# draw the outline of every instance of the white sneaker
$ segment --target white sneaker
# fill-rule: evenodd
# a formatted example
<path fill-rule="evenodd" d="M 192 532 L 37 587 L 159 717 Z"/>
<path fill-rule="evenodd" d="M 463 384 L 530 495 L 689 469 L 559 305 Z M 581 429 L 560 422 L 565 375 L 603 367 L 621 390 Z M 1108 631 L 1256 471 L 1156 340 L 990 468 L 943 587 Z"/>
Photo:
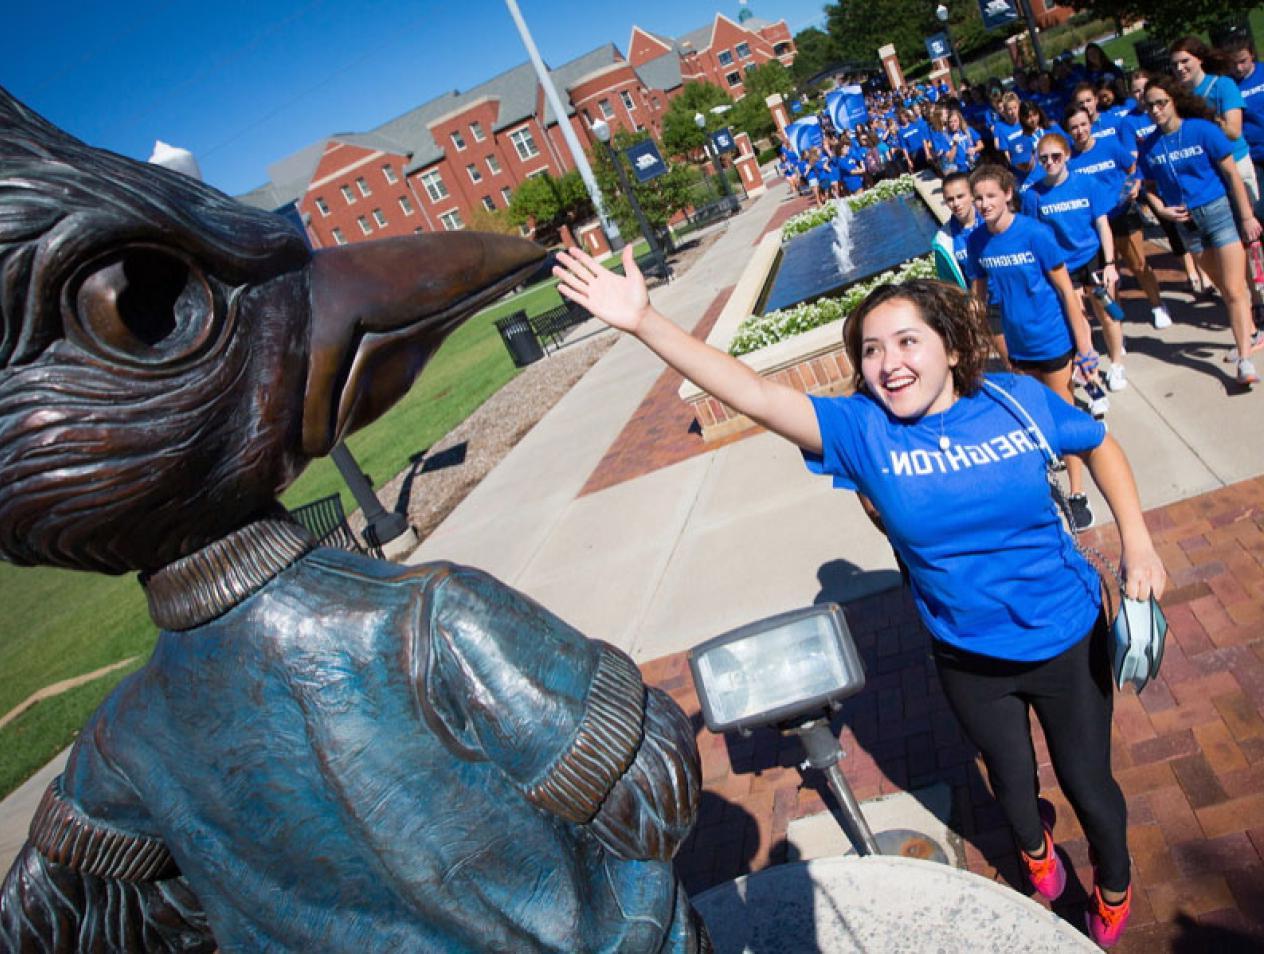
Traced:
<path fill-rule="evenodd" d="M 1264 347 L 1264 329 L 1254 331 L 1250 340 L 1250 352 L 1252 353 Z M 1233 347 L 1226 355 L 1224 359 L 1227 362 L 1238 362 L 1240 358 L 1237 347 Z"/>
<path fill-rule="evenodd" d="M 1155 328 L 1161 330 L 1170 327 L 1172 323 L 1172 319 L 1165 306 L 1161 305 L 1152 309 L 1153 324 Z"/>
<path fill-rule="evenodd" d="M 1259 382 L 1259 376 L 1251 360 L 1247 359 L 1240 359 L 1237 364 L 1237 380 L 1239 384 L 1249 387 Z"/>
<path fill-rule="evenodd" d="M 1109 390 L 1113 392 L 1120 391 L 1127 387 L 1127 383 L 1124 366 L 1121 364 L 1113 364 L 1107 372 L 1106 377 L 1106 383 Z"/>

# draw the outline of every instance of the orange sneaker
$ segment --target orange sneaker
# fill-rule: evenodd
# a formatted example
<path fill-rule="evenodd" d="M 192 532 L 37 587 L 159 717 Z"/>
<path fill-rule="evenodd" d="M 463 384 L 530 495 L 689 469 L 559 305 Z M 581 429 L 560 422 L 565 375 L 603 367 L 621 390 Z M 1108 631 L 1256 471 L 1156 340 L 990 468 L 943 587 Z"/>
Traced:
<path fill-rule="evenodd" d="M 1087 914 L 1088 929 L 1093 940 L 1102 948 L 1113 947 L 1121 938 L 1129 920 L 1131 911 L 1131 885 L 1126 891 L 1124 898 L 1116 904 L 1109 904 L 1103 899 L 1099 887 L 1095 885 Z"/>
<path fill-rule="evenodd" d="M 1020 849 L 1020 856 L 1025 866 L 1032 885 L 1039 894 L 1050 901 L 1056 900 L 1062 893 L 1065 888 L 1067 877 L 1065 868 L 1057 853 L 1047 825 L 1044 829 L 1044 852 L 1042 857 L 1034 858 Z"/>

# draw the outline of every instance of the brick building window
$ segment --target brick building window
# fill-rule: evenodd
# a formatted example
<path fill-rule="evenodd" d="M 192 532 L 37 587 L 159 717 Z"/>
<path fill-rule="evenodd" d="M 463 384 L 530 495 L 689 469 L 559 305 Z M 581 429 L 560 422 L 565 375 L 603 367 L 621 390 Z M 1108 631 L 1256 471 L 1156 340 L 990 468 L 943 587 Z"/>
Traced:
<path fill-rule="evenodd" d="M 458 210 L 451 210 L 440 215 L 439 218 L 445 229 L 449 231 L 454 231 L 464 229 L 464 225 Z"/>
<path fill-rule="evenodd" d="M 549 175 L 550 171 L 547 166 L 534 170 L 526 175 L 527 178 L 536 178 Z"/>
<path fill-rule="evenodd" d="M 323 217 L 327 217 L 331 213 L 328 205 L 323 198 L 318 197 L 315 201 L 315 205 L 317 209 Z"/>
<path fill-rule="evenodd" d="M 738 44 L 735 48 L 736 55 L 742 59 L 750 58 L 751 52 L 749 44 L 743 42 Z"/>
<path fill-rule="evenodd" d="M 449 193 L 444 183 L 438 170 L 433 170 L 422 175 L 420 180 L 426 191 L 429 197 L 433 201 L 437 201 L 447 197 Z"/>
<path fill-rule="evenodd" d="M 421 227 L 417 227 L 412 231 L 418 235 L 424 234 L 425 230 Z"/>
<path fill-rule="evenodd" d="M 539 155 L 539 150 L 529 129 L 524 127 L 511 133 L 509 137 L 514 146 L 519 159 L 526 160 Z"/>
<path fill-rule="evenodd" d="M 748 75 L 754 71 L 757 68 L 757 64 L 753 63 L 748 63 L 743 66 L 743 72 Z"/>
<path fill-rule="evenodd" d="M 503 187 L 501 190 L 501 196 L 506 206 L 511 205 L 512 195 L 512 189 L 509 187 Z"/>
<path fill-rule="evenodd" d="M 398 181 L 398 177 L 390 164 L 388 163 L 382 166 L 383 175 L 389 184 L 394 184 Z"/>
<path fill-rule="evenodd" d="M 385 227 L 388 223 L 384 214 L 380 208 L 375 208 L 372 213 L 374 220 L 379 227 Z"/>
<path fill-rule="evenodd" d="M 632 96 L 628 90 L 621 90 L 620 94 L 624 107 L 630 111 L 635 109 L 635 103 Z"/>
<path fill-rule="evenodd" d="M 717 55 L 717 59 L 720 66 L 730 66 L 733 62 L 733 55 L 731 51 L 727 50 L 722 50 Z"/>
<path fill-rule="evenodd" d="M 357 219 L 357 223 L 361 231 L 365 235 L 371 235 L 372 230 L 365 216 L 359 216 Z"/>
<path fill-rule="evenodd" d="M 735 71 L 726 74 L 725 79 L 729 86 L 735 86 L 740 85 L 741 81 L 740 74 Z"/>
<path fill-rule="evenodd" d="M 773 49 L 774 55 L 780 57 L 789 53 L 791 48 L 789 43 L 783 42 L 775 45 Z"/>
<path fill-rule="evenodd" d="M 599 101 L 598 106 L 603 119 L 613 119 L 615 114 L 610 102 L 608 99 L 603 99 Z"/>
<path fill-rule="evenodd" d="M 466 166 L 467 171 L 472 182 L 476 183 L 482 180 L 482 176 L 476 164 L 471 163 Z"/>
<path fill-rule="evenodd" d="M 414 214 L 414 209 L 408 197 L 402 195 L 399 199 L 399 204 L 405 216 Z"/>
<path fill-rule="evenodd" d="M 501 171 L 501 167 L 497 157 L 494 155 L 487 155 L 486 160 L 487 168 L 492 175 L 498 175 Z"/>
<path fill-rule="evenodd" d="M 332 231 L 332 235 L 335 242 L 339 246 L 347 244 L 347 240 L 340 228 L 335 227 Z"/>
<path fill-rule="evenodd" d="M 372 194 L 366 180 L 362 177 L 357 177 L 355 181 L 361 195 L 362 196 L 367 197 Z"/>
<path fill-rule="evenodd" d="M 353 204 L 355 201 L 355 197 L 350 187 L 344 184 L 345 185 L 340 186 L 340 191 L 347 204 Z"/>
<path fill-rule="evenodd" d="M 449 135 L 454 146 L 458 151 L 462 151 L 467 147 L 464 139 L 459 131 L 454 131 Z"/>
<path fill-rule="evenodd" d="M 482 142 L 486 137 L 481 125 L 479 122 L 476 121 L 471 123 L 470 128 L 471 135 L 476 142 Z"/>
<path fill-rule="evenodd" d="M 485 195 L 481 200 L 484 207 L 487 211 L 492 212 L 496 211 L 496 204 L 491 196 Z"/>

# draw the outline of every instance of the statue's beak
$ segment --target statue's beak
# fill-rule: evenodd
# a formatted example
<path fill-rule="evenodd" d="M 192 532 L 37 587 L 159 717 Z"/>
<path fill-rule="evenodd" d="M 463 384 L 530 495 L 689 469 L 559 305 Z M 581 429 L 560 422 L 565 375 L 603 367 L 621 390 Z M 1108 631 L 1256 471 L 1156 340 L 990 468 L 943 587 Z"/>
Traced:
<path fill-rule="evenodd" d="M 382 240 L 315 252 L 310 271 L 311 316 L 309 358 L 303 416 L 303 453 L 314 458 L 328 453 L 343 437 L 377 418 L 405 394 L 444 339 L 459 323 L 530 275 L 545 258 L 545 249 L 528 241 L 503 235 L 459 232 Z"/>

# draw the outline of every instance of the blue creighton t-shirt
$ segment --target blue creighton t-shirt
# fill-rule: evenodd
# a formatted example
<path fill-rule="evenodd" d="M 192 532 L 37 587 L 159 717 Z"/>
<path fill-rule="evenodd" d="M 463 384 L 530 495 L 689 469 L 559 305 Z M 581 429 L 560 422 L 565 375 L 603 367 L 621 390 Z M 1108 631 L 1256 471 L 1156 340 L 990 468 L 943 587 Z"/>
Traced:
<path fill-rule="evenodd" d="M 909 569 L 913 595 L 922 619 L 934 637 L 971 652 L 1008 660 L 1031 661 L 1051 658 L 1078 642 L 1092 627 L 1100 606 L 1098 574 L 1078 553 L 1060 521 L 1045 478 L 1045 458 L 1020 414 L 986 387 L 974 395 L 960 398 L 945 413 L 908 421 L 896 418 L 879 402 L 863 392 L 849 398 L 812 398 L 824 446 L 822 454 L 803 453 L 810 471 L 834 476 L 836 486 L 858 489 L 878 507 L 891 543 Z M 1089 451 L 1103 441 L 1106 428 L 1032 378 L 1007 374 L 988 377 L 1015 398 L 1036 422 L 1055 453 Z M 947 451 L 940 450 L 940 430 L 950 441 Z"/>
<path fill-rule="evenodd" d="M 1225 188 L 1216 168 L 1217 164 L 1232 152 L 1228 139 L 1216 124 L 1203 120 L 1191 118 L 1182 120 L 1178 130 L 1166 135 L 1158 128 L 1140 143 L 1139 167 L 1156 185 L 1159 196 L 1165 205 L 1183 205 L 1190 209 L 1202 207 L 1226 195 Z"/>
<path fill-rule="evenodd" d="M 1223 117 L 1226 112 L 1233 109 L 1245 110 L 1244 99 L 1238 86 L 1231 77 L 1212 74 L 1205 74 L 1203 81 L 1194 90 L 1195 94 L 1203 98 L 1212 108 L 1218 118 Z M 1235 140 L 1229 140 L 1235 161 L 1249 157 L 1249 147 L 1246 138 L 1241 136 Z"/>
<path fill-rule="evenodd" d="M 1050 185 L 1043 177 L 1034 183 L 1031 189 L 1022 195 L 1022 213 L 1048 225 L 1053 231 L 1059 246 L 1064 253 L 1068 270 L 1073 271 L 1091 262 L 1100 248 L 1100 239 L 1093 222 L 1100 216 L 1108 215 L 1113 205 L 1113 199 L 1092 178 L 1068 172 L 1064 180 L 1056 185 Z"/>
<path fill-rule="evenodd" d="M 985 226 L 976 229 L 967 238 L 967 273 L 970 278 L 987 276 L 990 301 L 1000 304 L 1004 337 L 1011 357 L 1018 360 L 1037 361 L 1058 357 L 1073 350 L 1073 340 L 1058 295 L 1045 275 L 1067 261 L 1050 227 L 1023 215 L 1015 215 L 1005 232 L 994 234 Z"/>
<path fill-rule="evenodd" d="M 1119 140 L 1095 140 L 1091 149 L 1075 154 L 1067 163 L 1072 173 L 1092 177 L 1108 198 L 1113 197 L 1113 203 L 1108 214 L 1113 217 L 1122 212 L 1128 203 L 1127 192 L 1128 173 L 1136 164 L 1135 156 Z"/>

